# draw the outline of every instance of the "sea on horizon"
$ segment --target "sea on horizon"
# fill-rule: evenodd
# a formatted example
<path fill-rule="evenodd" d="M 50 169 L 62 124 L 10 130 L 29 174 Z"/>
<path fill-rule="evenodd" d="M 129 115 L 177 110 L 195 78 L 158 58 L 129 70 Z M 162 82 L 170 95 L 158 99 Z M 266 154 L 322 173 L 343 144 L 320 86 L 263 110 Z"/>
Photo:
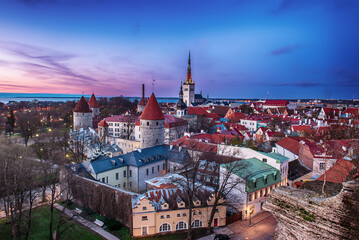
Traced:
<path fill-rule="evenodd" d="M 53 102 L 57 102 L 78 101 L 81 97 L 83 95 L 69 94 L 59 94 L 39 93 L 0 93 L 0 102 L 7 104 L 10 102 L 15 101 L 19 102 L 22 101 L 30 101 L 36 100 L 40 102 L 45 101 Z M 164 98 L 159 97 L 158 96 L 158 101 L 161 102 L 177 102 L 179 98 L 163 97 Z M 140 100 L 141 97 L 123 97 L 132 101 L 136 100 L 134 99 Z M 85 98 L 89 99 L 92 95 L 84 95 Z M 106 96 L 107 98 L 116 97 L 118 96 Z M 95 96 L 98 97 L 105 97 L 103 96 Z"/>

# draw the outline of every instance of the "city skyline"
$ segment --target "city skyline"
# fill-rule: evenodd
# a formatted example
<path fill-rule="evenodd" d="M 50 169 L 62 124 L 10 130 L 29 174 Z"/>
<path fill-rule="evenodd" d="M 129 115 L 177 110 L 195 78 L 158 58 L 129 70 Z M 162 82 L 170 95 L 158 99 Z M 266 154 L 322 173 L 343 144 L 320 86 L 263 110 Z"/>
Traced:
<path fill-rule="evenodd" d="M 177 97 L 181 81 L 186 78 L 188 51 L 191 50 L 192 74 L 198 94 L 202 89 L 203 96 L 237 98 L 266 98 L 269 92 L 269 98 L 333 98 L 352 99 L 359 90 L 359 49 L 357 45 L 359 34 L 354 25 L 358 20 L 358 4 L 354 1 L 321 0 L 305 1 L 284 0 L 270 1 L 227 1 L 220 4 L 214 1 L 198 2 L 138 1 L 131 3 L 108 1 L 90 1 L 80 3 L 64 0 L 35 0 L 11 1 L 5 0 L 0 5 L 0 92 L 91 94 L 106 96 L 140 96 L 142 83 L 146 84 L 146 96 L 152 91 L 152 79 L 155 79 L 154 93 L 160 97 Z"/>

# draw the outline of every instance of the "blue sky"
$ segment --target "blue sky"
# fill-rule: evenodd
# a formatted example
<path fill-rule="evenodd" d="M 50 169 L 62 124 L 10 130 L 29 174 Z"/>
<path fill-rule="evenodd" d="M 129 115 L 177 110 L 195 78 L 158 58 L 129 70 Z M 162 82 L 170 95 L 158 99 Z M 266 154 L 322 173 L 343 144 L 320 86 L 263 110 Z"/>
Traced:
<path fill-rule="evenodd" d="M 1 0 L 0 6 L 0 92 L 25 92 L 89 94 L 93 91 L 99 95 L 112 95 L 139 96 L 142 82 L 146 84 L 147 94 L 151 91 L 152 77 L 156 79 L 154 89 L 157 96 L 177 96 L 181 79 L 185 79 L 188 51 L 191 50 L 192 74 L 197 90 L 211 97 L 265 98 L 269 92 L 269 98 L 359 98 L 359 33 L 357 26 L 359 19 L 359 2 L 354 0 L 288 0 L 184 1 L 126 1 L 92 0 L 73 1 L 65 0 Z"/>

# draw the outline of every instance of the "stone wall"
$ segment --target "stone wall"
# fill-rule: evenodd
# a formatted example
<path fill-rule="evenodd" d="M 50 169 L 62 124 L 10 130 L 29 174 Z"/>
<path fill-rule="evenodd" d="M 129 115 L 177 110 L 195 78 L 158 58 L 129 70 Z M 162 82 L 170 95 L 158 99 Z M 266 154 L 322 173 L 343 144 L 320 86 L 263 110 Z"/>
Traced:
<path fill-rule="evenodd" d="M 141 118 L 140 123 L 140 146 L 142 149 L 164 144 L 164 120 L 142 120 Z"/>
<path fill-rule="evenodd" d="M 117 220 L 127 227 L 132 231 L 132 199 L 138 195 L 118 188 L 117 188 L 83 177 L 72 174 L 67 170 L 63 169 L 60 174 L 61 182 L 60 188 L 63 193 L 61 197 L 68 196 L 67 192 L 70 192 L 71 197 L 70 199 L 75 202 L 84 207 L 90 208 L 90 209 L 99 214 L 109 218 L 113 218 Z"/>
<path fill-rule="evenodd" d="M 327 198 L 322 197 L 312 191 L 300 189 L 296 189 L 289 187 L 281 187 L 272 192 L 263 208 L 274 215 L 278 222 L 276 233 L 274 239 L 282 240 L 317 239 L 359 239 L 359 178 L 354 181 L 343 183 L 343 189 L 339 194 L 333 197 Z"/>

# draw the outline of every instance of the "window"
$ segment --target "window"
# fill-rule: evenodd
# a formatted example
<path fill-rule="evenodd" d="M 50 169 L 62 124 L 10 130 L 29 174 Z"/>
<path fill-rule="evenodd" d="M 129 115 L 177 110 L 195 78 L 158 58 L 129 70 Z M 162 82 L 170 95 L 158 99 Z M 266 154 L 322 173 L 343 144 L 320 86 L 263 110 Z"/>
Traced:
<path fill-rule="evenodd" d="M 187 229 L 187 225 L 186 222 L 182 221 L 178 222 L 176 226 L 176 230 Z"/>
<path fill-rule="evenodd" d="M 106 177 L 106 183 L 108 183 L 108 177 Z"/>
<path fill-rule="evenodd" d="M 129 187 L 132 188 L 132 182 L 130 180 L 129 185 Z"/>
<path fill-rule="evenodd" d="M 192 223 L 192 227 L 195 228 L 202 227 L 203 225 L 202 221 L 197 219 L 198 220 L 194 220 Z"/>
<path fill-rule="evenodd" d="M 325 163 L 320 163 L 320 170 L 324 170 L 325 166 Z"/>
<path fill-rule="evenodd" d="M 147 207 L 144 207 L 141 209 L 146 210 L 147 210 Z"/>
<path fill-rule="evenodd" d="M 265 158 L 261 159 L 264 161 L 262 162 L 267 162 L 267 159 Z"/>
<path fill-rule="evenodd" d="M 197 213 L 200 215 L 202 215 L 202 212 L 200 211 Z"/>
<path fill-rule="evenodd" d="M 158 125 L 158 122 L 156 122 L 156 125 Z"/>
<path fill-rule="evenodd" d="M 147 221 L 148 220 L 147 216 L 142 216 L 142 221 Z"/>
<path fill-rule="evenodd" d="M 170 218 L 170 215 L 167 215 L 166 218 Z"/>
<path fill-rule="evenodd" d="M 162 216 L 159 218 L 164 219 L 164 215 L 160 215 Z"/>
<path fill-rule="evenodd" d="M 126 177 L 126 170 L 123 171 L 123 176 Z"/>
<path fill-rule="evenodd" d="M 196 210 L 194 210 L 193 213 L 193 215 L 197 215 Z"/>
<path fill-rule="evenodd" d="M 165 223 L 161 225 L 159 231 L 160 232 L 164 232 L 171 231 L 171 226 L 169 224 Z"/>
<path fill-rule="evenodd" d="M 119 173 L 116 173 L 116 180 L 119 180 Z"/>
<path fill-rule="evenodd" d="M 126 182 L 123 183 L 123 188 L 126 188 Z"/>
<path fill-rule="evenodd" d="M 149 169 L 146 169 L 146 175 L 149 175 Z"/>
<path fill-rule="evenodd" d="M 102 182 L 105 183 L 105 178 L 102 178 Z"/>
<path fill-rule="evenodd" d="M 129 177 L 132 177 L 132 170 L 129 170 Z"/>
<path fill-rule="evenodd" d="M 154 174 L 154 167 L 152 167 L 152 174 Z"/>
<path fill-rule="evenodd" d="M 254 184 L 254 188 L 258 187 L 257 186 L 257 182 L 255 180 Z"/>
<path fill-rule="evenodd" d="M 147 122 L 147 126 L 149 126 L 149 122 Z"/>
<path fill-rule="evenodd" d="M 147 231 L 147 226 L 142 226 L 142 235 L 147 235 L 148 234 Z"/>
<path fill-rule="evenodd" d="M 165 170 L 165 164 L 163 164 L 163 170 Z"/>
<path fill-rule="evenodd" d="M 266 177 L 264 180 L 264 184 L 267 184 L 268 183 L 268 179 Z"/>
<path fill-rule="evenodd" d="M 160 165 L 157 165 L 157 169 L 159 173 L 160 171 Z"/>
<path fill-rule="evenodd" d="M 177 217 L 181 217 L 181 214 L 177 214 Z"/>

